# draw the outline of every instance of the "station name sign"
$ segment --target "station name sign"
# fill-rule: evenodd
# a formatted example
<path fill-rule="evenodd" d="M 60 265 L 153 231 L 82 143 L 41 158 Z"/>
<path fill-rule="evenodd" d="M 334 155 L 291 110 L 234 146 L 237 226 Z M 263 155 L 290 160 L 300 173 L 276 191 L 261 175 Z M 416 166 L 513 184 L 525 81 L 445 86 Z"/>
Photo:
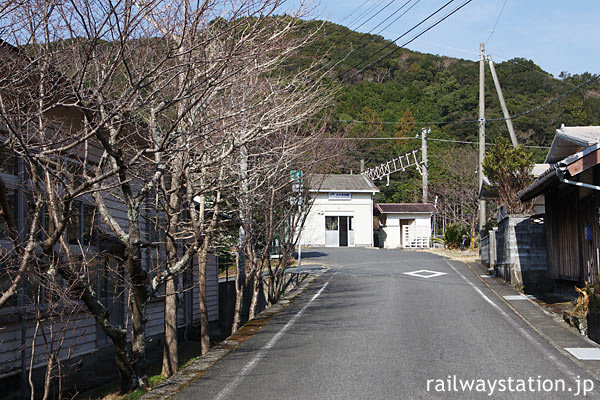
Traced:
<path fill-rule="evenodd" d="M 329 200 L 351 200 L 351 193 L 335 192 L 330 192 L 329 195 Z"/>

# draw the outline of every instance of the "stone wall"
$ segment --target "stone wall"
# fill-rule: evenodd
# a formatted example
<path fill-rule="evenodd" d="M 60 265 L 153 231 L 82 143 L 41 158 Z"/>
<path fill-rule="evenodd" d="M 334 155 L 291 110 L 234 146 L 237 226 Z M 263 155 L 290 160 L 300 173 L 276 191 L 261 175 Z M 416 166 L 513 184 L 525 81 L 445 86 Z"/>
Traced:
<path fill-rule="evenodd" d="M 532 219 L 528 216 L 511 216 L 503 219 L 499 224 L 496 236 L 496 264 L 494 268 L 498 277 L 502 277 L 516 287 L 524 287 L 525 291 L 530 292 L 543 291 L 551 289 L 552 283 L 547 274 L 547 265 L 545 229 L 542 221 Z"/>

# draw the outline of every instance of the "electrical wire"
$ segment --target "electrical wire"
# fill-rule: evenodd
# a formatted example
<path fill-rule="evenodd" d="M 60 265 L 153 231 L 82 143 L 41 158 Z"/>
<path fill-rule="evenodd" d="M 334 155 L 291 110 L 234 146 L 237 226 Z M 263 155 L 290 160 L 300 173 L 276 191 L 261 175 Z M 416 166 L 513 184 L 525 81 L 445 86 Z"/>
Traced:
<path fill-rule="evenodd" d="M 400 11 L 407 5 L 414 0 L 408 0 L 398 8 L 391 14 L 386 18 L 374 27 L 369 31 L 366 33 L 370 34 L 374 31 L 380 26 L 384 23 L 391 18 Z M 419 2 L 418 0 L 417 3 Z"/>
<path fill-rule="evenodd" d="M 417 0 L 415 3 L 393 21 L 384 28 L 375 34 L 378 35 L 386 29 L 393 23 L 397 21 L 408 12 L 422 0 Z M 382 24 L 412 1 L 414 0 L 409 0 L 387 18 L 379 24 L 374 27 L 371 31 L 367 32 L 367 34 L 370 34 Z M 367 41 L 362 44 L 356 48 L 347 53 L 345 57 L 347 57 L 353 53 L 362 49 L 375 40 L 375 38 Z"/>
<path fill-rule="evenodd" d="M 371 0 L 365 0 L 360 6 L 355 9 L 349 14 L 342 19 L 339 23 L 340 24 L 353 15 L 354 13 L 360 9 L 370 1 Z"/>
<path fill-rule="evenodd" d="M 585 82 L 581 84 L 576 86 L 570 90 L 544 103 L 524 112 L 516 114 L 509 119 L 513 119 L 521 117 L 542 109 L 560 100 L 570 94 L 596 81 L 600 78 L 600 75 L 595 75 Z M 485 121 L 504 121 L 509 118 L 495 118 L 493 119 L 488 119 Z"/>
<path fill-rule="evenodd" d="M 485 43 L 486 48 L 487 46 L 487 45 L 494 32 L 501 17 L 507 3 L 507 0 L 504 0 L 504 1 L 503 5 L 501 9 L 494 25 L 490 32 L 490 33 Z"/>
<path fill-rule="evenodd" d="M 490 53 L 493 55 L 507 62 L 514 64 L 530 71 L 538 74 L 547 78 L 551 78 L 556 82 L 561 82 L 566 85 L 573 87 L 577 87 L 577 85 L 571 83 L 565 80 L 557 79 L 551 73 L 541 70 L 536 69 L 520 63 L 514 60 L 515 59 L 510 59 L 497 53 Z M 600 93 L 590 89 L 588 89 L 585 91 L 592 94 L 596 97 L 600 97 Z"/>
<path fill-rule="evenodd" d="M 368 57 L 366 61 L 372 58 L 394 44 L 408 34 L 416 29 L 427 21 L 432 18 L 438 13 L 453 2 L 456 0 L 449 0 L 449 1 L 425 18 L 411 28 L 407 31 L 397 38 L 391 41 L 383 47 Z M 382 59 L 382 56 L 374 62 L 361 69 L 360 71 L 345 80 L 353 79 L 357 75 L 361 73 L 367 68 L 371 66 Z M 353 66 L 351 69 L 355 69 L 363 63 L 363 60 Z M 399 47 L 402 48 L 403 46 Z"/>
<path fill-rule="evenodd" d="M 362 141 L 395 140 L 422 140 L 417 137 L 382 137 L 360 138 L 334 137 L 329 137 L 324 140 L 334 140 L 357 141 Z M 447 139 L 440 139 L 427 137 L 427 141 L 432 141 L 452 143 L 461 144 L 477 144 L 480 142 L 474 141 L 455 140 Z M 544 149 L 548 149 L 551 147 L 549 146 L 523 145 L 521 147 L 530 148 Z M 486 143 L 486 146 L 493 146 L 493 143 Z"/>
<path fill-rule="evenodd" d="M 392 55 L 412 42 L 427 32 L 432 29 L 470 3 L 473 0 L 468 0 L 433 24 L 424 30 L 402 45 L 382 56 L 373 62 L 366 66 L 349 78 L 350 79 L 363 72 L 367 68 L 372 66 L 383 59 Z M 412 30 L 414 29 L 441 10 L 454 1 L 455 0 L 451 0 L 443 6 L 424 20 L 411 29 Z"/>
<path fill-rule="evenodd" d="M 558 101 L 572 93 L 583 88 L 584 87 L 595 82 L 600 79 L 600 75 L 594 75 L 594 76 L 581 84 L 575 86 L 570 90 L 548 101 L 523 112 L 515 114 L 508 118 L 492 118 L 486 119 L 486 123 L 491 122 L 505 121 L 508 119 L 515 119 L 527 115 L 545 108 L 550 105 Z M 415 124 L 420 126 L 433 125 L 446 125 L 468 123 L 480 123 L 479 119 L 464 119 L 466 120 L 448 121 L 434 121 L 422 122 L 416 121 Z M 375 122 L 371 121 L 339 119 L 333 122 L 352 123 L 356 123 L 372 125 L 397 125 L 399 122 L 383 121 Z M 309 118 L 309 120 L 324 122 L 324 119 L 318 118 Z"/>
<path fill-rule="evenodd" d="M 367 23 L 382 12 L 388 7 L 392 4 L 395 3 L 396 0 L 392 0 L 388 3 L 382 8 L 358 26 L 354 28 L 355 32 L 357 30 Z"/>
<path fill-rule="evenodd" d="M 379 35 L 388 28 L 395 23 L 403 16 L 407 13 L 418 4 L 421 0 L 417 0 L 414 4 L 410 6 L 407 10 L 396 18 L 382 29 L 375 34 Z M 392 14 L 387 18 L 380 24 L 378 26 L 382 24 L 394 15 L 404 7 L 404 5 L 401 7 Z M 404 4 L 408 4 L 411 0 Z"/>
<path fill-rule="evenodd" d="M 350 27 L 351 25 L 360 23 L 360 22 L 363 18 L 367 16 L 381 4 L 386 0 L 378 0 L 374 5 L 368 8 L 357 17 L 353 20 L 349 22 L 348 26 Z"/>

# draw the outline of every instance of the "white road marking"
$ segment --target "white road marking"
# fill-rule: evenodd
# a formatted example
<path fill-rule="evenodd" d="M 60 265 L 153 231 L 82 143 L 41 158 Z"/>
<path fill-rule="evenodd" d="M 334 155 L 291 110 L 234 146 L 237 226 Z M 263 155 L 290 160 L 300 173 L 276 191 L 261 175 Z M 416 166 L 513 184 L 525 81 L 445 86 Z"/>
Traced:
<path fill-rule="evenodd" d="M 315 300 L 317 299 L 328 285 L 333 277 L 333 275 L 328 280 L 311 299 L 308 303 L 303 306 L 301 310 L 296 313 L 260 350 L 256 354 L 241 370 L 238 375 L 234 378 L 215 396 L 214 400 L 222 399 L 229 395 L 256 366 L 266 355 L 267 352 L 272 349 L 281 338 L 297 321 L 311 304 Z"/>
<path fill-rule="evenodd" d="M 600 349 L 592 347 L 588 348 L 584 348 L 578 347 L 580 348 L 565 348 L 565 350 L 572 354 L 575 357 L 580 360 L 600 360 Z"/>
<path fill-rule="evenodd" d="M 529 300 L 526 296 L 520 295 L 505 295 L 507 296 L 503 296 L 506 300 L 511 301 Z"/>
<path fill-rule="evenodd" d="M 438 277 L 444 275 L 448 274 L 447 273 L 435 271 L 425 270 L 420 270 L 416 271 L 406 272 L 403 274 L 422 278 L 429 279 L 427 278 Z"/>
<path fill-rule="evenodd" d="M 516 322 L 498 305 L 494 302 L 460 272 L 446 259 L 444 260 L 451 269 L 455 272 L 488 303 L 497 310 L 508 323 L 520 334 L 535 347 L 537 348 L 540 353 L 546 356 L 549 360 L 555 364 L 557 368 L 570 377 L 573 381 L 577 381 L 579 379 L 579 375 L 573 372 L 570 367 L 569 367 L 552 354 L 546 351 L 543 345 L 535 338 L 523 327 Z"/>

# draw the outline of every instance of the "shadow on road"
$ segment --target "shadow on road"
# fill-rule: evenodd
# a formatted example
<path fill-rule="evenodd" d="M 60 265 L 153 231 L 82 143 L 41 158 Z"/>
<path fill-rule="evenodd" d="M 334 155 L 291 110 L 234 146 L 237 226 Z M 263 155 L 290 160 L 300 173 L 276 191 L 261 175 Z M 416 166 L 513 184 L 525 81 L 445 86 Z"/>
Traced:
<path fill-rule="evenodd" d="M 328 256 L 328 254 L 323 252 L 317 251 L 302 251 L 302 258 L 315 258 Z M 298 253 L 296 252 L 293 253 L 294 258 L 298 259 Z"/>

